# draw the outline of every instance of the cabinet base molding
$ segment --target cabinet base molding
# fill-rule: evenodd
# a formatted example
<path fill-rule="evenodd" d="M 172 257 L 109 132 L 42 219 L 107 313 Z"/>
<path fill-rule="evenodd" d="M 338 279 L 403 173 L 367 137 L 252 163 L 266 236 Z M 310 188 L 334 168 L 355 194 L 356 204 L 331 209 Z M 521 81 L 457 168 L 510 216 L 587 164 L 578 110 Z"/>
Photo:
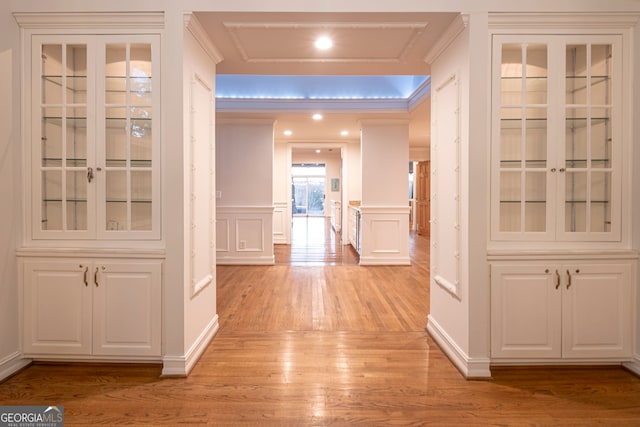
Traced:
<path fill-rule="evenodd" d="M 187 377 L 214 337 L 219 329 L 219 318 L 216 314 L 206 327 L 188 350 L 184 356 L 167 356 L 163 357 L 163 364 L 162 377 Z"/>
<path fill-rule="evenodd" d="M 429 315 L 426 329 L 430 335 L 436 342 L 441 349 L 450 360 L 466 379 L 484 379 L 491 378 L 490 365 L 490 360 L 487 358 L 472 358 L 467 355 L 436 321 L 431 315 Z"/>
<path fill-rule="evenodd" d="M 11 354 L 0 360 L 0 382 L 1 382 L 28 366 L 32 363 L 32 360 L 28 358 L 24 358 L 20 352 L 15 352 Z"/>
<path fill-rule="evenodd" d="M 635 355 L 633 361 L 631 361 L 623 363 L 623 367 L 625 368 L 636 375 L 640 377 L 640 355 Z"/>
<path fill-rule="evenodd" d="M 411 264 L 410 258 L 406 257 L 399 257 L 379 255 L 380 256 L 361 256 L 359 264 L 364 266 L 367 265 L 403 265 L 407 266 Z"/>

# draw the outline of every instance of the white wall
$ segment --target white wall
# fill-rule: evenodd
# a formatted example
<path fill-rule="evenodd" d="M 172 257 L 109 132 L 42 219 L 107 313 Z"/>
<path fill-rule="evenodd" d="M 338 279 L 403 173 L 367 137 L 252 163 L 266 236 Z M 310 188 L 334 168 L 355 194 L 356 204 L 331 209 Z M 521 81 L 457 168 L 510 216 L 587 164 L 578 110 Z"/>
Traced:
<path fill-rule="evenodd" d="M 216 64 L 193 34 L 198 34 L 198 21 L 191 15 L 189 25 L 192 30 L 185 29 L 183 69 L 184 93 L 184 134 L 183 143 L 185 163 L 184 174 L 184 217 L 188 220 L 184 222 L 184 313 L 184 330 L 185 354 L 189 356 L 189 361 L 195 362 L 218 329 L 218 318 L 216 308 L 215 254 L 215 75 Z"/>
<path fill-rule="evenodd" d="M 9 3 L 0 1 L 0 147 L 0 193 L 3 199 L 0 208 L 0 380 L 24 365 L 20 360 L 18 316 L 19 308 L 17 267 L 15 251 L 19 243 L 21 225 L 20 166 L 21 162 L 20 149 L 20 88 L 18 31 L 15 22 L 9 12 Z"/>
<path fill-rule="evenodd" d="M 274 174 L 273 183 L 274 221 L 273 228 L 275 244 L 290 244 L 291 234 L 290 218 L 291 214 L 291 197 L 290 170 L 291 160 L 289 147 L 286 142 L 276 141 L 274 144 Z"/>
<path fill-rule="evenodd" d="M 408 175 L 409 151 L 408 122 L 401 120 L 362 120 L 361 125 L 362 202 L 360 207 L 362 227 L 360 261 L 360 265 L 410 265 L 409 248 L 409 220 Z"/>
<path fill-rule="evenodd" d="M 274 141 L 272 120 L 239 120 L 218 121 L 216 128 L 216 188 L 218 193 L 216 230 L 217 264 L 274 264 L 273 239 L 273 177 Z"/>
<path fill-rule="evenodd" d="M 470 67 L 471 31 L 467 27 L 455 40 L 432 64 L 432 110 L 431 167 L 432 172 L 431 189 L 431 259 L 429 331 L 465 375 L 477 376 L 479 374 L 470 372 L 472 361 L 470 354 L 470 288 L 483 282 L 482 278 L 473 276 L 473 284 L 470 280 L 469 267 L 470 250 L 467 236 L 471 232 L 468 221 L 483 207 L 473 208 L 473 216 L 467 201 L 471 194 L 468 169 L 472 161 L 471 154 L 469 97 L 470 93 Z M 474 175 L 473 191 L 481 194 L 477 197 L 488 197 L 482 176 Z M 484 145 L 480 134 L 477 142 L 481 150 Z M 488 323 L 484 323 L 477 328 L 489 328 Z M 480 262 L 486 263 L 486 258 L 483 254 Z M 487 362 L 485 374 L 489 374 Z"/>
<path fill-rule="evenodd" d="M 360 141 L 347 143 L 345 158 L 346 160 L 344 165 L 345 169 L 345 175 L 348 182 L 346 189 L 345 201 L 355 201 L 360 202 L 362 198 L 362 171 Z"/>
<path fill-rule="evenodd" d="M 634 91 L 633 96 L 633 100 L 635 108 L 631 117 L 636 117 L 633 121 L 633 135 L 635 135 L 635 142 L 632 146 L 632 164 L 636 166 L 632 168 L 632 211 L 633 249 L 640 252 L 640 166 L 640 129 L 640 122 L 637 118 L 640 111 L 640 78 L 637 71 L 640 70 L 640 23 L 636 25 L 634 37 L 634 68 L 635 72 L 632 74 Z M 635 342 L 636 344 L 634 358 L 635 362 L 634 367 L 635 372 L 640 375 L 640 275 L 638 273 L 636 287 L 636 327 Z"/>

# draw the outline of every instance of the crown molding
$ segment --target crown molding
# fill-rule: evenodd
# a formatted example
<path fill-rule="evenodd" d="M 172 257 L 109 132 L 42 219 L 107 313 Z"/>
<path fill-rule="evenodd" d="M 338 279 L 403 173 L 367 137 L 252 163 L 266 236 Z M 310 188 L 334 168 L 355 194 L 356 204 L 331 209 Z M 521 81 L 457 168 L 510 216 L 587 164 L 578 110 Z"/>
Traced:
<path fill-rule="evenodd" d="M 401 99 L 386 100 L 382 99 L 360 100 L 317 100 L 299 99 L 295 100 L 273 99 L 232 99 L 216 98 L 216 110 L 219 112 L 237 112 L 252 113 L 267 112 L 290 113 L 298 113 L 302 111 L 316 111 L 318 110 L 336 112 L 364 113 L 371 112 L 398 113 L 409 113 L 407 100 Z"/>
<path fill-rule="evenodd" d="M 432 64 L 456 38 L 460 34 L 467 28 L 469 21 L 469 16 L 465 14 L 461 14 L 449 25 L 443 34 L 433 46 L 424 58 L 425 63 Z"/>
<path fill-rule="evenodd" d="M 183 18 L 185 27 L 192 35 L 215 64 L 222 62 L 224 58 L 217 46 L 212 42 L 207 33 L 200 22 L 194 14 L 189 12 L 184 14 Z"/>
<path fill-rule="evenodd" d="M 636 13 L 620 13 L 584 12 L 582 13 L 490 13 L 488 17 L 488 25 L 490 30 L 512 30 L 516 27 L 518 30 L 529 29 L 560 29 L 564 30 L 587 29 L 626 29 L 635 26 L 638 22 L 640 18 L 640 14 Z"/>
<path fill-rule="evenodd" d="M 129 29 L 164 29 L 164 12 L 121 12 L 78 13 L 26 12 L 16 12 L 13 15 L 20 27 L 26 29 L 99 29 L 106 28 Z"/>
<path fill-rule="evenodd" d="M 415 108 L 429 97 L 431 92 L 431 78 L 432 77 L 428 76 L 427 80 L 416 89 L 411 95 L 408 99 L 408 111 L 410 112 L 414 110 Z"/>

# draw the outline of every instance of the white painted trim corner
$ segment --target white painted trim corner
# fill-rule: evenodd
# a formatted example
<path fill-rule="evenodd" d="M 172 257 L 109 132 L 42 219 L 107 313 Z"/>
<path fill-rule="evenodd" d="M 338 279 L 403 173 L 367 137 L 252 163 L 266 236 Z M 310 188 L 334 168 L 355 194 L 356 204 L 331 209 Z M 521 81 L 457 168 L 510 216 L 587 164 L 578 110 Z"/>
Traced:
<path fill-rule="evenodd" d="M 430 335 L 436 342 L 440 348 L 466 379 L 486 379 L 491 378 L 490 363 L 490 358 L 470 358 L 444 330 L 431 315 L 429 315 L 426 329 Z"/>
<path fill-rule="evenodd" d="M 15 352 L 0 360 L 0 382 L 8 378 L 18 372 L 22 369 L 28 366 L 32 363 L 32 359 L 24 358 L 20 352 Z"/>
<path fill-rule="evenodd" d="M 625 368 L 636 375 L 640 377 L 640 355 L 636 354 L 633 359 L 632 361 L 623 363 L 623 367 Z"/>
<path fill-rule="evenodd" d="M 163 368 L 161 377 L 187 377 L 210 343 L 219 330 L 219 318 L 217 313 L 189 349 L 184 356 L 167 356 L 163 357 Z"/>

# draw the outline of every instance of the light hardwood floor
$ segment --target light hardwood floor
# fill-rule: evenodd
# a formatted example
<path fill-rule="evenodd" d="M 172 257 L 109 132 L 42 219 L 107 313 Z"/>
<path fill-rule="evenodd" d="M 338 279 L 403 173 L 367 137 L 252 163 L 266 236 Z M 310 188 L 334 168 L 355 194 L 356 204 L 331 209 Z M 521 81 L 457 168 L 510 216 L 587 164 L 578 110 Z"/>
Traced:
<path fill-rule="evenodd" d="M 496 368 L 490 381 L 467 381 L 460 375 L 424 330 L 428 311 L 428 240 L 412 235 L 412 267 L 360 267 L 332 258 L 333 265 L 291 265 L 286 262 L 291 248 L 279 247 L 276 266 L 220 266 L 217 271 L 220 330 L 188 379 L 161 379 L 159 366 L 129 365 L 34 365 L 0 385 L 0 405 L 63 405 L 67 425 L 180 425 L 352 425 L 375 426 L 402 425 L 608 425 L 640 425 L 640 379 L 618 367 L 536 368 Z"/>

